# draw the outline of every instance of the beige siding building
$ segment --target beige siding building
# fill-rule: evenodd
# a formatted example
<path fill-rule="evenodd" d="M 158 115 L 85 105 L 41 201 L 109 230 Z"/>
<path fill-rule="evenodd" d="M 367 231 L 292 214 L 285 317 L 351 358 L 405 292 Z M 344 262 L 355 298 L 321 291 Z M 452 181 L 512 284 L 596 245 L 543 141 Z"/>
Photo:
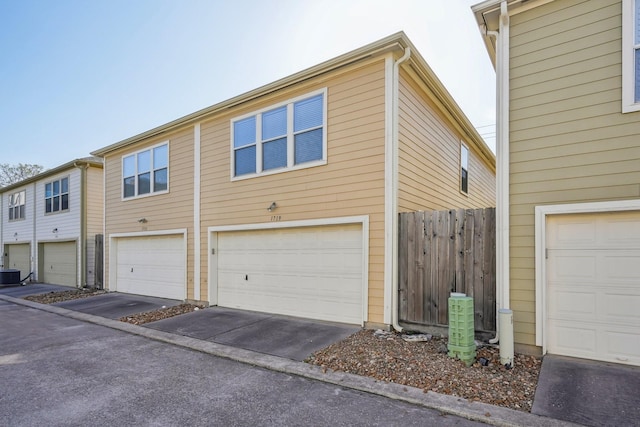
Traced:
<path fill-rule="evenodd" d="M 494 206 L 495 157 L 404 34 L 400 33 L 152 130 L 94 152 L 105 159 L 106 210 L 105 238 L 108 243 L 104 278 L 110 290 L 206 302 L 215 305 L 364 325 L 389 325 L 394 322 L 397 212 L 409 210 Z M 461 155 L 465 160 L 465 191 L 461 191 Z"/>
<path fill-rule="evenodd" d="M 638 84 L 640 80 L 625 60 L 626 55 L 634 55 L 633 46 L 626 46 L 625 39 L 639 33 L 637 1 L 603 0 L 599 1 L 557 0 L 553 1 L 508 2 L 488 1 L 473 7 L 482 30 L 498 31 L 497 37 L 485 35 L 487 47 L 496 67 L 499 89 L 503 95 L 498 115 L 498 215 L 503 215 L 506 232 L 497 240 L 506 261 L 498 271 L 498 288 L 503 297 L 502 306 L 513 309 L 516 343 L 536 351 L 640 365 L 640 316 L 637 309 L 640 298 L 640 252 L 640 235 L 637 231 L 640 223 L 640 104 Z M 636 100 L 626 100 L 635 91 Z M 631 87 L 624 82 L 631 77 Z"/>

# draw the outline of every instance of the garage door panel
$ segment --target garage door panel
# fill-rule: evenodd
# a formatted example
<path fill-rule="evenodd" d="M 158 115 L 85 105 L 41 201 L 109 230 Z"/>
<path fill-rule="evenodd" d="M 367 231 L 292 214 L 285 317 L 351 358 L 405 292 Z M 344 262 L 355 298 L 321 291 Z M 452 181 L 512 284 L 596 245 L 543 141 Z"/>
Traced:
<path fill-rule="evenodd" d="M 42 269 L 41 275 L 44 282 L 52 284 L 75 287 L 77 284 L 77 246 L 76 242 L 43 243 L 43 259 L 41 263 Z"/>
<path fill-rule="evenodd" d="M 545 328 L 547 349 L 550 353 L 614 362 L 619 362 L 640 365 L 640 268 L 640 212 L 626 212 L 618 214 L 559 215 L 548 218 L 548 250 L 546 292 L 547 315 Z"/>
<path fill-rule="evenodd" d="M 218 304 L 224 306 L 317 319 L 361 324 L 363 287 L 362 276 L 362 236 L 361 225 L 348 225 L 305 228 L 266 230 L 218 233 Z"/>
<path fill-rule="evenodd" d="M 151 296 L 172 299 L 185 299 L 185 271 L 186 273 L 183 236 L 179 235 L 171 236 L 152 236 L 129 238 L 118 238 L 116 249 L 116 290 L 120 292 Z"/>
<path fill-rule="evenodd" d="M 5 245 L 5 250 L 8 256 L 6 268 L 20 270 L 21 279 L 27 276 L 31 269 L 31 265 L 30 244 L 17 244 Z"/>

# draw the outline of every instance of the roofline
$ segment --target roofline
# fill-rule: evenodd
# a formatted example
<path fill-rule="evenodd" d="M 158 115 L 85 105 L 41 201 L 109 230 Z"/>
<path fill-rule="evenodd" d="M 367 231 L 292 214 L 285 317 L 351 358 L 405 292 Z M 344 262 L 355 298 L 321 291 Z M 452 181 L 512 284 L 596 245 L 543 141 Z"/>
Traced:
<path fill-rule="evenodd" d="M 402 49 L 401 41 L 407 38 L 403 32 L 398 32 L 385 38 L 309 68 L 255 89 L 187 115 L 142 133 L 91 152 L 92 155 L 103 157 L 104 155 L 142 140 L 171 130 L 184 125 L 201 120 L 216 113 L 298 83 L 347 65 L 374 56 Z"/>
<path fill-rule="evenodd" d="M 479 133 L 428 64 L 418 51 L 408 39 L 406 39 L 406 47 L 411 47 L 411 56 L 408 62 L 415 65 L 415 69 L 431 91 L 440 103 L 439 107 L 445 115 L 449 115 L 453 121 L 454 126 L 459 125 L 461 133 L 466 134 L 467 138 L 475 145 L 484 158 L 486 162 L 495 173 L 496 167 L 496 156 L 486 143 Z"/>
<path fill-rule="evenodd" d="M 497 26 L 491 24 L 487 21 L 486 17 L 490 15 L 500 15 L 500 5 L 503 0 L 487 0 L 470 7 L 474 14 L 483 40 L 491 61 L 495 69 L 497 60 L 496 53 L 496 43 L 495 38 L 488 35 L 487 31 L 498 31 Z M 550 2 L 555 0 L 506 0 L 510 16 L 529 10 Z"/>
<path fill-rule="evenodd" d="M 440 102 L 440 107 L 453 118 L 470 140 L 475 144 L 491 166 L 495 169 L 495 156 L 461 109 L 436 75 L 408 38 L 405 33 L 401 31 L 382 39 L 284 78 L 211 106 L 195 112 L 142 133 L 91 152 L 92 155 L 103 157 L 114 151 L 134 144 L 143 140 L 204 119 L 243 103 L 269 94 L 298 83 L 354 63 L 359 61 L 392 52 L 403 52 L 408 46 L 411 50 L 411 61 L 419 71 L 419 75 Z"/>
<path fill-rule="evenodd" d="M 46 170 L 38 174 L 20 181 L 4 187 L 0 187 L 0 193 L 4 193 L 11 190 L 27 185 L 45 178 L 75 167 L 84 165 L 94 167 L 103 168 L 103 161 L 99 158 L 78 158 L 51 169 Z"/>

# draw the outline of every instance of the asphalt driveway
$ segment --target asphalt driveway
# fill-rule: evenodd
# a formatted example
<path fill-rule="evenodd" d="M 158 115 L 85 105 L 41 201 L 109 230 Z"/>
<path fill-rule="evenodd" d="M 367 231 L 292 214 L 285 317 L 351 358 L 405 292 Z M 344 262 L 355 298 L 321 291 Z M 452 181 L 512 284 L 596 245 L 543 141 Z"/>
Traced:
<path fill-rule="evenodd" d="M 640 367 L 622 365 L 551 355 L 546 355 L 544 358 L 532 409 L 532 413 L 589 426 L 640 426 Z"/>
<path fill-rule="evenodd" d="M 284 426 L 303 425 L 326 426 L 415 426 L 430 425 L 453 426 L 479 426 L 479 423 L 418 405 L 299 376 L 261 368 L 138 335 L 7 301 L 0 300 L 0 410 L 2 425 L 13 426 L 211 426 Z M 106 323 L 122 323 L 105 319 Z M 124 324 L 136 329 L 145 329 L 132 325 Z"/>
<path fill-rule="evenodd" d="M 298 361 L 302 361 L 314 352 L 343 339 L 359 330 L 358 326 L 311 320 L 217 307 L 211 307 L 197 311 L 142 325 L 157 330 L 217 343 Z M 180 304 L 182 301 L 119 293 L 109 293 L 90 297 L 51 304 L 65 309 L 116 320 L 122 317 Z M 0 293 L 18 298 L 28 295 L 71 289 L 67 287 L 41 284 L 7 287 L 0 289 Z"/>
<path fill-rule="evenodd" d="M 260 366 L 266 359 L 265 366 L 290 366 L 277 360 L 301 361 L 312 353 L 357 331 L 359 327 L 216 307 L 206 309 L 143 325 L 150 337 L 160 333 L 182 338 L 171 339 L 160 335 L 160 340 L 182 344 L 187 339 L 193 348 L 208 348 L 206 343 L 210 346 L 221 345 L 225 348 L 214 347 L 215 351 L 226 356 L 232 353 L 229 349 L 238 349 L 239 355 L 236 360 L 253 360 Z M 528 420 L 524 423 L 514 422 L 514 425 L 539 425 L 541 419 L 544 425 L 563 425 L 559 420 L 591 426 L 612 425 L 639 425 L 640 413 L 640 368 L 547 355 L 544 359 L 532 412 L 544 418 L 528 418 L 522 413 L 501 409 L 505 420 Z M 112 319 L 181 303 L 180 301 L 124 294 L 112 293 L 54 304 L 59 307 L 99 318 Z M 0 294 L 18 298 L 28 295 L 70 289 L 65 287 L 38 284 L 16 287 L 0 287 Z M 114 324 L 115 329 L 132 325 L 105 320 Z M 246 356 L 250 353 L 263 356 Z"/>

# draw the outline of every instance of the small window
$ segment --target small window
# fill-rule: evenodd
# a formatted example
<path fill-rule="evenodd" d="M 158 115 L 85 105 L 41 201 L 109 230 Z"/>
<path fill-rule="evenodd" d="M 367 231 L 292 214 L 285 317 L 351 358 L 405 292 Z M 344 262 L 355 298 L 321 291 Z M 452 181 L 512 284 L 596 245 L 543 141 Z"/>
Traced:
<path fill-rule="evenodd" d="M 623 26 L 622 49 L 622 92 L 623 112 L 640 111 L 640 0 L 623 0 Z"/>
<path fill-rule="evenodd" d="M 127 156 L 122 158 L 123 198 L 128 198 L 166 192 L 168 189 L 168 142 Z"/>
<path fill-rule="evenodd" d="M 232 178 L 240 178 L 314 166 L 326 163 L 326 144 L 325 140 L 326 126 L 326 90 L 308 95 L 233 120 L 231 125 L 232 133 Z"/>
<path fill-rule="evenodd" d="M 25 190 L 9 195 L 9 221 L 24 219 L 25 217 L 25 208 L 26 194 Z"/>
<path fill-rule="evenodd" d="M 468 162 L 469 154 L 467 146 L 461 145 L 460 158 L 460 188 L 463 193 L 468 193 Z"/>
<path fill-rule="evenodd" d="M 65 211 L 69 209 L 69 177 L 64 178 L 51 182 L 45 184 L 45 213 L 53 213 L 61 211 Z"/>

